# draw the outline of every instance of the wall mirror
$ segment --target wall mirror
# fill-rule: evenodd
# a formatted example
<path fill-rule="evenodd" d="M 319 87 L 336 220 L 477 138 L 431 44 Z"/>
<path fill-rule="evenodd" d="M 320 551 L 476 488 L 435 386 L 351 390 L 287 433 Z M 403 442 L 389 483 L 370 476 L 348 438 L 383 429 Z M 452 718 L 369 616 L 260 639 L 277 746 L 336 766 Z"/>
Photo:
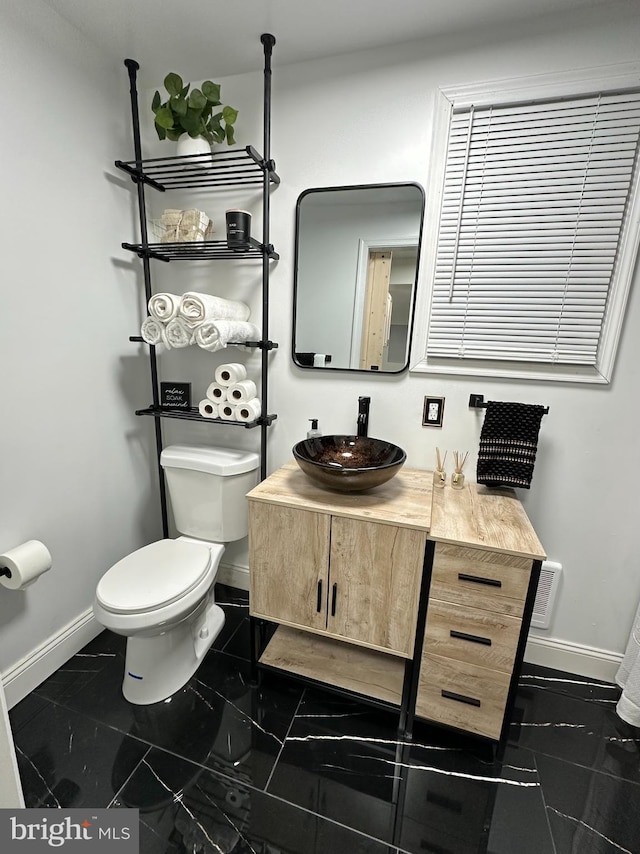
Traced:
<path fill-rule="evenodd" d="M 399 373 L 408 367 L 424 209 L 424 190 L 416 183 L 396 183 L 307 189 L 299 196 L 296 208 L 296 235 L 292 353 L 294 362 L 300 367 L 336 370 L 375 371 L 381 373 Z"/>

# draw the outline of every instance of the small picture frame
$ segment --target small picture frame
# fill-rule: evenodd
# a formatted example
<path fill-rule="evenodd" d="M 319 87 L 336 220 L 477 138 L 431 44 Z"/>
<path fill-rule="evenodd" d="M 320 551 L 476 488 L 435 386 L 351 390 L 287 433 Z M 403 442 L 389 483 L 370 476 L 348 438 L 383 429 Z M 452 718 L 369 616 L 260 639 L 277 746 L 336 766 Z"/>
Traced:
<path fill-rule="evenodd" d="M 187 382 L 160 382 L 160 407 L 183 410 L 189 410 L 191 407 L 191 383 Z"/>
<path fill-rule="evenodd" d="M 445 397 L 431 397 L 425 396 L 424 399 L 422 426 L 442 427 L 445 401 Z"/>

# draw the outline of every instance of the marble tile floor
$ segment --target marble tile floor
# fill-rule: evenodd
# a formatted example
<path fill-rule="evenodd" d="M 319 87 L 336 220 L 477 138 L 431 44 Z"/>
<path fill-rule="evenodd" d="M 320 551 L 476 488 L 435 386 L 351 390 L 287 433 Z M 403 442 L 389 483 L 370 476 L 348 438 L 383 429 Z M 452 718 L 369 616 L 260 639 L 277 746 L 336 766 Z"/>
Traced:
<path fill-rule="evenodd" d="M 217 598 L 227 614 L 226 626 L 194 678 L 168 702 L 142 707 L 126 703 L 120 690 L 124 659 L 124 639 L 105 631 L 9 712 L 27 807 L 134 807 L 140 810 L 140 854 L 478 854 L 640 854 L 640 732 L 616 717 L 617 686 L 525 664 L 506 748 L 497 760 L 481 741 L 417 722 L 412 743 L 398 744 L 396 715 L 266 672 L 258 688 L 250 686 L 248 607 L 245 592 L 218 585 Z"/>

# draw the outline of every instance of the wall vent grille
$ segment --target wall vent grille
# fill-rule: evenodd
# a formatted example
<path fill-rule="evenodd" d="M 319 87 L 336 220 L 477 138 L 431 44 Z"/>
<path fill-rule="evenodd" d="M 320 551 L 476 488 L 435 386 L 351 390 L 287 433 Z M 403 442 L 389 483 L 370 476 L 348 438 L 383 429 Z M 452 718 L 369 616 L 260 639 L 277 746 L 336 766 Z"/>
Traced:
<path fill-rule="evenodd" d="M 531 627 L 547 629 L 549 626 L 560 581 L 562 565 L 551 561 L 543 561 L 540 576 L 531 623 Z"/>

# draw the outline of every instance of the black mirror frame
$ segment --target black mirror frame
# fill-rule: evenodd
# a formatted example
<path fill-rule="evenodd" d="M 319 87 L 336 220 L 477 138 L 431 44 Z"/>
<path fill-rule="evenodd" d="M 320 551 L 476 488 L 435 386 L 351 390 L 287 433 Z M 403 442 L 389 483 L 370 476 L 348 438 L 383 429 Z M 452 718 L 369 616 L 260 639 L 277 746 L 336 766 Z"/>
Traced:
<path fill-rule="evenodd" d="M 425 209 L 425 191 L 421 184 L 414 182 L 393 182 L 391 183 L 380 183 L 309 188 L 301 192 L 296 203 L 295 228 L 294 272 L 291 345 L 291 356 L 293 364 L 299 368 L 308 370 L 359 373 L 371 376 L 379 375 L 386 376 L 391 376 L 403 373 L 409 368 L 410 354 L 414 325 L 416 298 L 421 256 Z M 421 204 L 417 248 L 415 277 L 411 299 L 410 316 L 407 338 L 406 359 L 404 366 L 398 370 L 390 371 L 378 371 L 370 369 L 361 368 L 303 365 L 296 358 L 295 340 L 297 316 L 299 250 L 300 226 L 300 206 L 305 197 L 317 193 L 335 191 L 404 188 L 416 188 L 420 192 Z"/>

